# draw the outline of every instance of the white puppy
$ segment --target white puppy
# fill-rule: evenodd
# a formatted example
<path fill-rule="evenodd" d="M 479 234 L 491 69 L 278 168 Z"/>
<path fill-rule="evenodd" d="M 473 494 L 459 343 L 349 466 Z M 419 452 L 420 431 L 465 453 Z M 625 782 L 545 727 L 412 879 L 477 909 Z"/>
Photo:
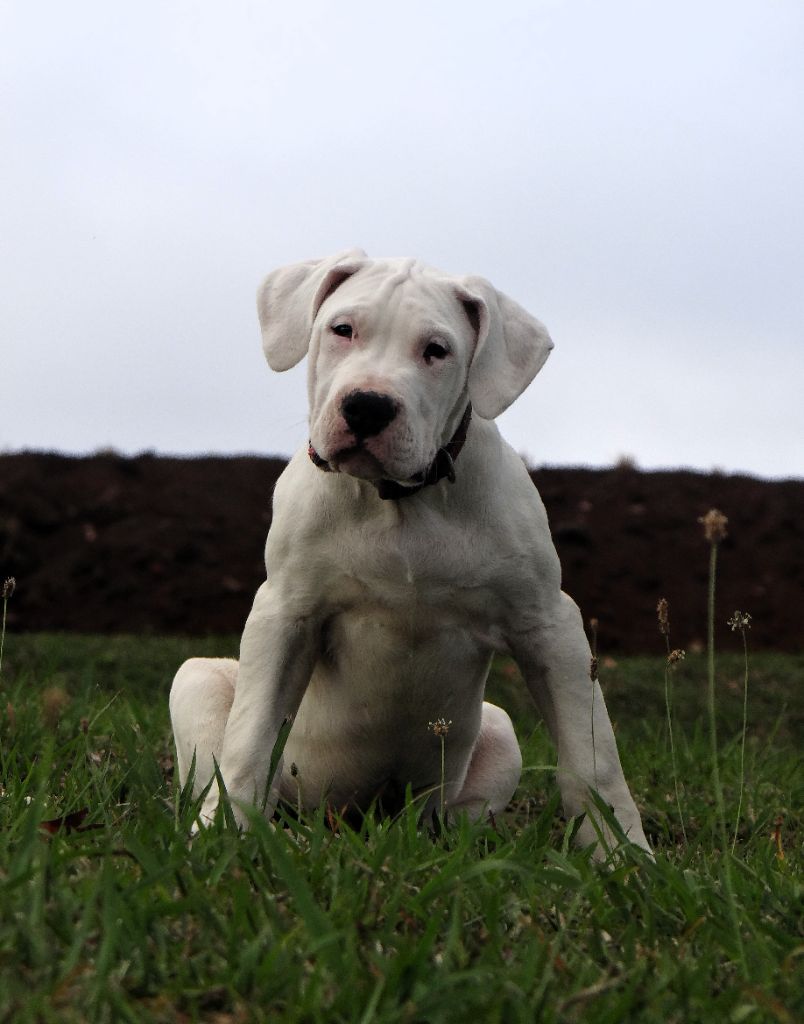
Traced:
<path fill-rule="evenodd" d="M 326 801 L 337 809 L 362 809 L 412 788 L 427 815 L 441 800 L 441 741 L 427 725 L 441 718 L 450 723 L 445 742 L 444 798 L 448 812 L 477 816 L 506 807 L 520 778 L 521 757 L 509 716 L 482 699 L 491 657 L 500 652 L 514 657 L 558 747 L 558 779 L 567 815 L 590 811 L 589 788 L 597 788 L 633 842 L 648 848 L 639 815 L 625 781 L 603 696 L 595 682 L 593 751 L 591 657 L 578 608 L 561 590 L 560 570 L 542 503 L 521 460 L 501 438 L 493 421 L 527 387 L 553 347 L 544 326 L 481 278 L 454 278 L 410 260 L 371 260 L 358 250 L 276 271 L 262 285 L 257 298 L 265 352 L 272 369 L 287 370 L 309 354 L 310 445 L 296 454 L 277 483 L 266 550 L 267 580 L 258 591 L 243 634 L 239 660 L 191 659 L 180 668 L 171 691 L 170 706 L 182 785 L 196 756 L 195 792 L 209 784 L 217 763 L 238 823 L 247 824 L 246 807 L 258 805 L 270 816 L 279 798 L 310 808 Z M 285 719 L 293 722 L 280 764 L 267 791 L 272 749 Z M 220 797 L 214 782 L 202 806 L 201 821 L 212 818 Z M 578 834 L 582 843 L 596 840 L 589 813 Z"/>

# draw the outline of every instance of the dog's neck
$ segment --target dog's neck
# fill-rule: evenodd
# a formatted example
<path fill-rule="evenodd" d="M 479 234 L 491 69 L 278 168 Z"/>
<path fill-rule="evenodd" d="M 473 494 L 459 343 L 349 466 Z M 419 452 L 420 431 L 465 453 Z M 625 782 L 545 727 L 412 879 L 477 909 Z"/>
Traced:
<path fill-rule="evenodd" d="M 449 442 L 438 450 L 434 459 L 427 471 L 421 474 L 422 480 L 408 487 L 393 480 L 383 479 L 372 481 L 381 500 L 397 500 L 414 495 L 426 487 L 433 485 L 445 478 L 454 483 L 456 477 L 454 463 L 461 451 L 466 440 L 472 412 L 471 402 L 466 408 L 458 426 Z M 329 472 L 331 468 L 327 462 L 318 455 L 311 443 L 308 443 L 308 454 L 314 465 L 321 470 Z"/>

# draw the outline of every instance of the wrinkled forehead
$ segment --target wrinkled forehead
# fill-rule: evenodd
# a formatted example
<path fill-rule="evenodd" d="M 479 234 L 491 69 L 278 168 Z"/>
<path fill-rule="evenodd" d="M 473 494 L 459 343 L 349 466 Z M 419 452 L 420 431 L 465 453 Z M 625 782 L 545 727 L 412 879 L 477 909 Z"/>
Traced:
<path fill-rule="evenodd" d="M 457 281 L 414 260 L 377 260 L 370 263 L 339 285 L 320 307 L 316 322 L 329 321 L 340 315 L 350 316 L 361 322 L 364 330 L 383 330 L 402 326 L 414 333 L 425 331 L 470 337 L 472 333 L 470 322 L 458 294 Z"/>

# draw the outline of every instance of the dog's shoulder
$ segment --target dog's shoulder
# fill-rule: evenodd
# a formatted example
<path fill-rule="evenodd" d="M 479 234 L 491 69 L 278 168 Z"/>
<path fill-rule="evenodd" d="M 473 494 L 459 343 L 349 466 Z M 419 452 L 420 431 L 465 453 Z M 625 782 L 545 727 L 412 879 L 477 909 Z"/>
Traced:
<path fill-rule="evenodd" d="M 494 517 L 506 524 L 512 519 L 522 518 L 532 522 L 534 526 L 541 527 L 544 510 L 541 499 L 523 459 L 501 435 L 494 422 L 477 419 L 472 424 L 474 433 L 468 446 L 466 464 L 462 469 L 469 480 L 471 491 L 468 500 L 482 503 L 482 507 L 493 509 Z"/>

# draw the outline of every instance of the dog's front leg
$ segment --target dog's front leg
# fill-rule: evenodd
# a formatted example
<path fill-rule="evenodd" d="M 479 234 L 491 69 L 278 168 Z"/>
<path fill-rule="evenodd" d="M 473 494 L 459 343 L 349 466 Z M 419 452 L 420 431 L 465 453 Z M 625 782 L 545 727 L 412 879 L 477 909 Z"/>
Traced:
<path fill-rule="evenodd" d="M 245 808 L 257 806 L 270 818 L 276 805 L 282 771 L 281 760 L 276 767 L 273 780 L 269 779 L 272 752 L 283 723 L 295 715 L 312 673 L 318 632 L 314 617 L 289 604 L 275 584 L 265 583 L 258 591 L 241 640 L 240 659 L 233 703 L 225 728 L 219 769 L 237 823 L 244 828 L 249 820 Z M 214 782 L 199 813 L 203 825 L 212 820 L 219 801 L 218 785 Z"/>
<path fill-rule="evenodd" d="M 615 844 L 590 799 L 590 790 L 596 790 L 611 807 L 623 830 L 632 842 L 646 850 L 650 849 L 639 814 L 623 774 L 613 730 L 599 684 L 591 679 L 591 654 L 578 608 L 568 596 L 558 591 L 556 599 L 520 627 L 509 639 L 515 657 L 530 690 L 544 718 L 558 753 L 557 778 L 567 816 L 587 814 L 577 835 L 581 844 L 599 841 L 598 829 L 604 838 L 604 845 Z M 598 856 L 606 855 L 598 845 Z"/>

